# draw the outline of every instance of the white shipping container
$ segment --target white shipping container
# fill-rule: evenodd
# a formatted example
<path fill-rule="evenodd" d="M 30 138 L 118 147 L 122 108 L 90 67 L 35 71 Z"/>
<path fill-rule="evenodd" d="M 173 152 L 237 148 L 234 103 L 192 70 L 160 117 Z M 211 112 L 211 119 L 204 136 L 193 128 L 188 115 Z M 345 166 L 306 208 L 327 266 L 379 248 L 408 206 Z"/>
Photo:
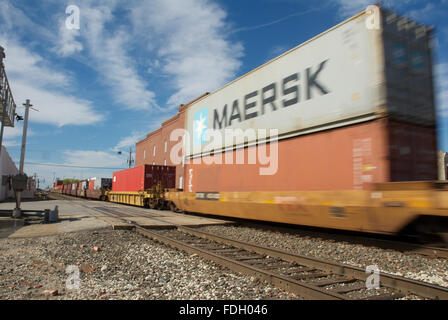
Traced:
<path fill-rule="evenodd" d="M 112 179 L 110 178 L 93 178 L 90 180 L 94 180 L 94 189 L 99 190 L 97 189 L 101 189 L 101 187 L 108 184 L 111 185 L 112 181 Z"/>
<path fill-rule="evenodd" d="M 200 154 L 213 139 L 206 133 L 220 133 L 223 137 L 226 129 L 277 129 L 280 139 L 374 119 L 387 113 L 394 114 L 399 118 L 413 118 L 417 124 L 422 121 L 431 126 L 434 122 L 434 110 L 430 53 L 427 31 L 423 26 L 407 24 L 407 28 L 399 27 L 399 18 L 392 19 L 393 14 L 381 10 L 381 22 L 376 26 L 369 23 L 374 16 L 363 12 L 349 19 L 259 67 L 190 105 L 187 111 L 186 129 L 189 133 L 189 146 L 185 153 L 187 157 Z M 231 149 L 239 142 L 222 140 L 222 149 Z M 244 144 L 256 143 L 256 137 L 245 137 Z M 398 83 L 408 83 L 408 86 L 397 88 Z M 422 36 L 418 36 L 418 30 L 424 30 Z M 371 14 L 379 14 L 379 10 Z M 401 53 L 405 56 L 397 58 Z"/>

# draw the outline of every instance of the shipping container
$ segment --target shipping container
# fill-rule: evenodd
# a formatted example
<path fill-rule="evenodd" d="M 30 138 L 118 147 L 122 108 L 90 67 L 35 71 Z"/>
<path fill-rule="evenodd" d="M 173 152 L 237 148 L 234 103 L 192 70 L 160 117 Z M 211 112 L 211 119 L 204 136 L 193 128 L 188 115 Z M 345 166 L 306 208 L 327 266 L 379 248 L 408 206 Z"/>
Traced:
<path fill-rule="evenodd" d="M 114 172 L 112 180 L 112 191 L 116 192 L 120 191 L 127 192 L 143 191 L 149 189 L 160 182 L 164 188 L 175 188 L 175 182 L 176 172 L 175 167 L 167 166 L 145 165 L 120 171 Z"/>
<path fill-rule="evenodd" d="M 112 184 L 112 178 L 105 178 L 93 177 L 95 178 L 90 178 L 88 182 L 88 189 L 91 190 L 98 190 L 103 188 L 110 189 Z"/>
<path fill-rule="evenodd" d="M 379 25 L 369 25 L 372 19 L 367 13 L 363 12 L 339 24 L 233 81 L 223 87 L 191 104 L 187 111 L 186 128 L 189 134 L 185 154 L 187 158 L 224 150 L 233 150 L 240 145 L 251 145 L 263 140 L 265 134 L 257 130 L 267 130 L 276 129 L 280 140 L 386 117 L 395 120 L 435 128 L 434 100 L 430 43 L 432 39 L 430 29 L 380 9 L 375 13 L 381 17 Z M 242 129 L 244 134 L 238 133 L 238 138 L 231 137 L 224 139 L 227 129 Z M 243 131 L 248 129 L 255 129 L 255 135 Z"/>
<path fill-rule="evenodd" d="M 94 189 L 98 189 L 96 190 L 103 188 L 110 188 L 112 184 L 112 178 L 97 178 L 94 183 Z"/>
<path fill-rule="evenodd" d="M 70 191 L 70 195 L 75 196 L 76 196 L 77 188 L 77 183 L 72 183 L 71 185 L 72 187 Z"/>
<path fill-rule="evenodd" d="M 431 50 L 432 35 L 429 28 L 377 7 L 379 26 L 371 25 L 370 15 L 363 12 L 343 22 L 191 104 L 187 110 L 186 128 L 188 133 L 184 151 L 185 169 L 184 190 L 194 192 L 317 190 L 367 189 L 374 182 L 430 180 L 437 180 L 437 144 Z M 268 167 L 259 156 L 259 150 L 266 147 L 278 162 L 274 173 L 260 174 L 261 170 Z M 276 129 L 279 134 L 269 133 L 269 129 Z M 253 160 L 249 160 L 249 154 L 255 155 Z"/>
<path fill-rule="evenodd" d="M 276 145 L 278 157 L 272 155 L 266 163 L 247 164 L 248 155 L 258 153 L 261 146 L 254 146 L 237 150 L 201 157 L 201 164 L 186 163 L 186 191 L 191 192 L 256 191 L 332 190 L 358 190 L 367 189 L 373 183 L 392 181 L 435 180 L 437 176 L 435 134 L 433 130 L 414 125 L 405 124 L 385 119 L 380 119 L 364 123 L 279 141 Z M 234 164 L 225 164 L 225 156 L 231 157 Z M 271 170 L 272 174 L 260 175 L 261 170 Z M 273 144 L 267 146 L 267 154 L 272 153 Z M 243 159 L 247 163 L 235 164 L 238 158 Z"/>

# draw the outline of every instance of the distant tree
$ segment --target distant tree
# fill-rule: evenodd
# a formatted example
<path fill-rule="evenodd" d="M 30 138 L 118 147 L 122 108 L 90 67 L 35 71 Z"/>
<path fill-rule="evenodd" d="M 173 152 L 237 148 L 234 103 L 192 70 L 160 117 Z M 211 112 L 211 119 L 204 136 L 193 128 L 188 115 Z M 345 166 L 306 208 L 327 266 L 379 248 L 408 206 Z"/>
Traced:
<path fill-rule="evenodd" d="M 71 184 L 80 182 L 82 180 L 74 179 L 64 179 L 63 182 L 63 184 Z"/>

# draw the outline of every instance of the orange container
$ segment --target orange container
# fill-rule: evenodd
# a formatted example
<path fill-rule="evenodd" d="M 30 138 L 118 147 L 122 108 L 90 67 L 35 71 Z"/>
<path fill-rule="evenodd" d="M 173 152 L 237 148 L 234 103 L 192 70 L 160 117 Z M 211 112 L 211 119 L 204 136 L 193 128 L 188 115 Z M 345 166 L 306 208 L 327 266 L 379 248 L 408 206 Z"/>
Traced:
<path fill-rule="evenodd" d="M 279 141 L 278 145 L 278 161 L 275 166 L 275 157 L 271 158 L 270 164 L 260 164 L 257 157 L 257 164 L 248 164 L 248 153 L 258 150 L 259 146 L 230 151 L 235 164 L 227 164 L 222 153 L 200 158 L 201 163 L 193 164 L 194 158 L 185 167 L 185 181 L 184 190 L 188 192 L 258 191 L 328 190 L 359 190 L 369 188 L 371 183 L 379 182 L 436 179 L 437 175 L 436 146 L 435 129 L 403 124 L 382 119 Z M 270 166 L 277 169 L 273 175 L 260 175 L 260 168 L 266 168 Z M 236 157 L 244 153 L 244 164 L 236 164 Z M 402 158 L 396 150 L 409 151 L 408 157 Z M 219 158 L 223 159 L 221 164 L 205 164 Z"/>

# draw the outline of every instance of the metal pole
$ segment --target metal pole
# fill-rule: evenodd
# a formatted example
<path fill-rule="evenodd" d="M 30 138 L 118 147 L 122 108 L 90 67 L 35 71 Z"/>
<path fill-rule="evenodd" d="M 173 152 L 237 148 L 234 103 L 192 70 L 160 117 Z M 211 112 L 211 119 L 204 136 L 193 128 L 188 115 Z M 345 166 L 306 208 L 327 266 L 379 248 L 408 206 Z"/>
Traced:
<path fill-rule="evenodd" d="M 25 107 L 25 114 L 23 132 L 22 141 L 21 156 L 19 174 L 23 176 L 24 170 L 24 161 L 25 153 L 26 141 L 27 129 L 28 123 L 29 109 L 32 106 L 29 99 L 27 99 L 25 104 L 23 104 Z M 21 191 L 17 191 L 19 192 L 16 192 L 16 198 L 17 209 L 20 210 L 21 200 Z"/>
<path fill-rule="evenodd" d="M 22 140 L 21 156 L 19 173 L 22 174 L 23 174 L 25 152 L 26 142 L 27 128 L 28 124 L 29 108 L 32 106 L 29 99 L 27 99 L 25 104 L 23 104 L 25 107 L 25 115 Z"/>
<path fill-rule="evenodd" d="M 1 161 L 1 157 L 2 145 L 4 130 L 5 115 L 6 111 L 6 101 L 1 101 L 1 96 L 0 99 L 0 103 L 2 103 L 2 117 L 0 133 L 0 163 Z M 0 86 L 0 93 L 1 91 L 1 84 Z M 1 64 L 0 67 L 1 68 L 2 68 Z"/>

